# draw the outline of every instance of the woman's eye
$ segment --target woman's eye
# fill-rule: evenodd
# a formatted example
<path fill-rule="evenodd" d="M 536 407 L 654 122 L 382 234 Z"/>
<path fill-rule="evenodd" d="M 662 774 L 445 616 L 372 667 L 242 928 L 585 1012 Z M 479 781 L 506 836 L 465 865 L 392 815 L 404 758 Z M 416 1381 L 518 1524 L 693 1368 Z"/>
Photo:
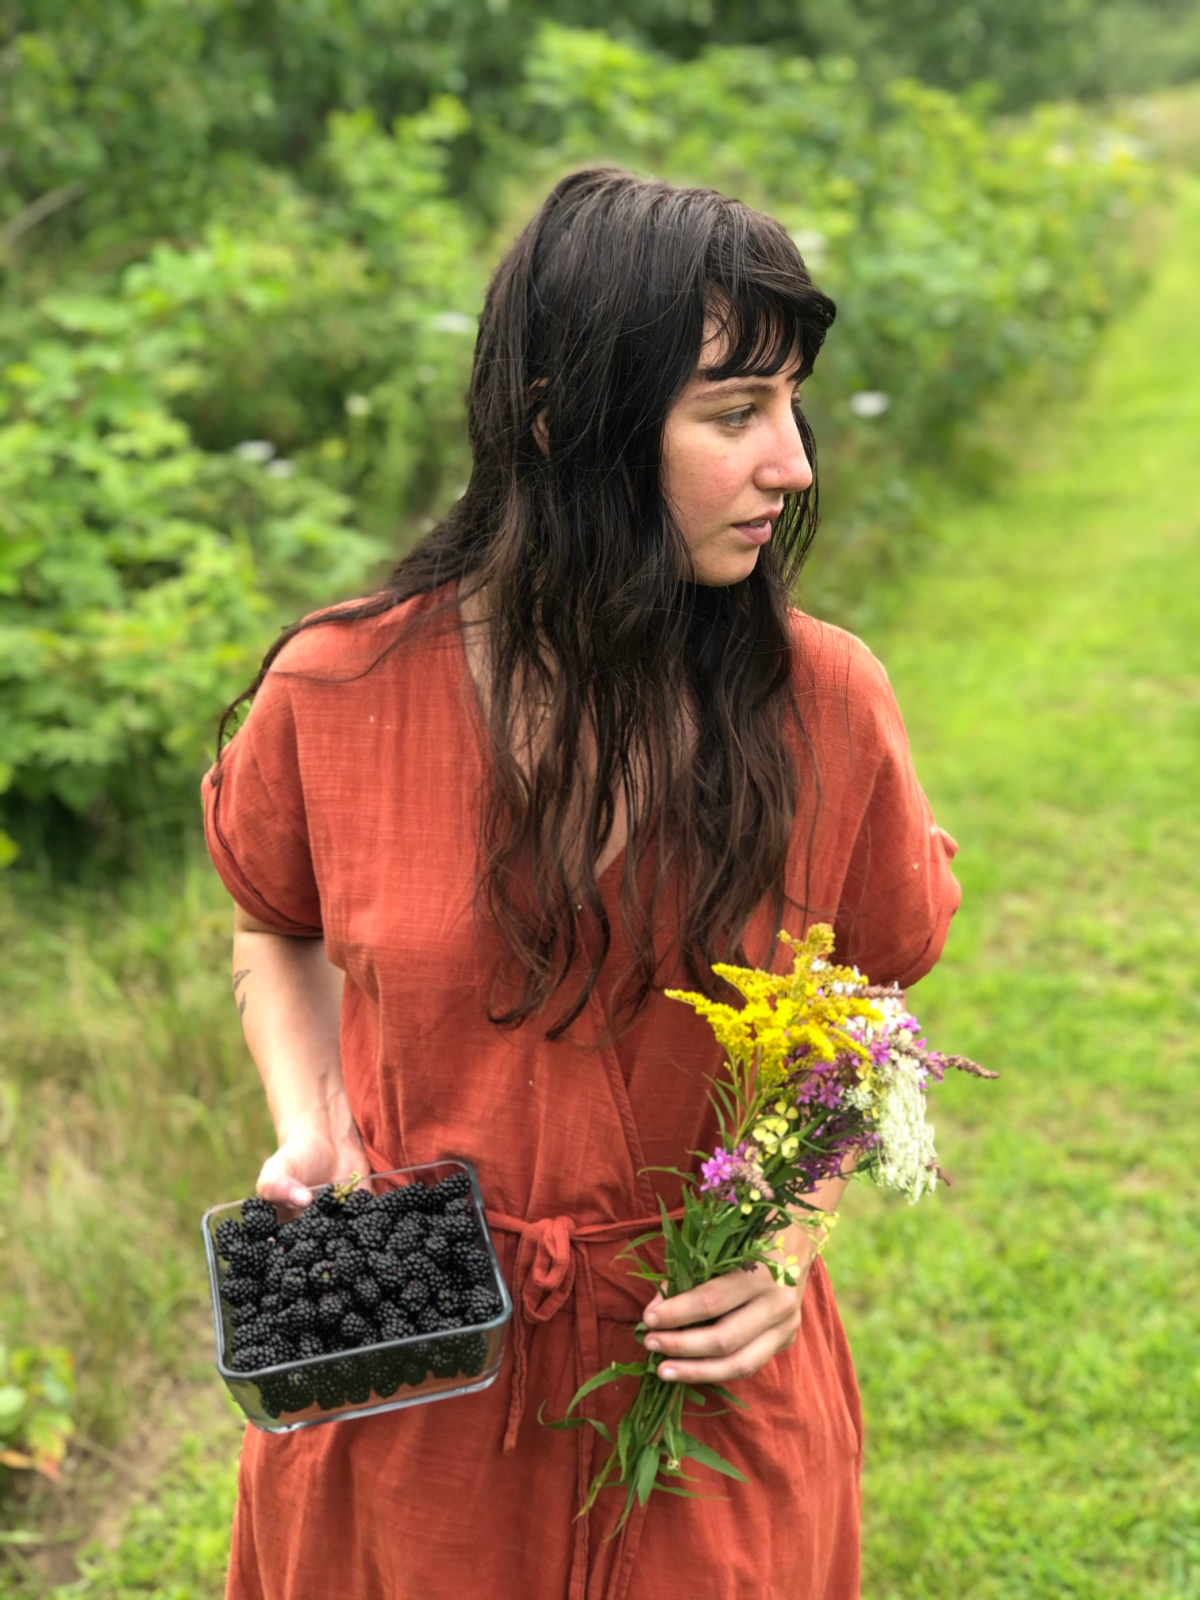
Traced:
<path fill-rule="evenodd" d="M 754 409 L 751 405 L 735 411 L 721 415 L 718 419 L 722 424 L 737 428 L 744 427 L 748 422 L 753 414 Z"/>

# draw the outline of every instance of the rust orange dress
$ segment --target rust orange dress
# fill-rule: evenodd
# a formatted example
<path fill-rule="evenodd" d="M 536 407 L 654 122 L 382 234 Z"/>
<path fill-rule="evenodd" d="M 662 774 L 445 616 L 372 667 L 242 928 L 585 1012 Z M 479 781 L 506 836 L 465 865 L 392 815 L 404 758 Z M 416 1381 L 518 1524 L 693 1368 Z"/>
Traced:
<path fill-rule="evenodd" d="M 286 935 L 323 934 L 330 959 L 346 973 L 340 1042 L 347 1090 L 376 1171 L 457 1155 L 475 1163 L 515 1310 L 505 1362 L 493 1387 L 469 1396 L 274 1436 L 248 1428 L 242 1450 L 227 1600 L 850 1600 L 858 1594 L 861 1417 L 852 1363 L 823 1262 L 809 1276 L 798 1341 L 737 1388 L 750 1407 L 694 1426 L 749 1477 L 746 1485 L 712 1477 L 705 1500 L 655 1496 L 610 1538 L 624 1495 L 607 1491 L 585 1520 L 574 1516 L 595 1465 L 592 1429 L 556 1433 L 539 1425 L 537 1407 L 561 1417 L 576 1386 L 605 1363 L 639 1357 L 632 1330 L 650 1293 L 615 1257 L 631 1234 L 655 1225 L 658 1189 L 673 1206 L 679 1191 L 649 1167 L 682 1166 L 714 1140 L 706 1084 L 722 1060 L 706 1023 L 659 993 L 616 1044 L 597 1044 L 603 995 L 567 1036 L 550 1044 L 536 1025 L 502 1032 L 487 1022 L 487 1000 L 499 952 L 473 917 L 479 801 L 487 770 L 486 739 L 455 608 L 364 674 L 411 614 L 455 597 L 450 586 L 369 622 L 312 628 L 286 647 L 225 756 L 220 787 L 205 782 L 207 842 L 222 880 L 245 911 Z M 808 782 L 795 827 L 788 891 L 837 928 L 839 952 L 878 981 L 915 982 L 937 959 L 959 894 L 948 864 L 955 846 L 932 822 L 883 667 L 853 636 L 795 613 L 796 685 L 819 776 L 819 805 Z M 633 1381 L 599 1390 L 592 1411 L 615 1428 Z M 765 961 L 774 931 L 764 905 L 746 938 L 751 962 Z M 619 931 L 603 975 L 611 990 L 623 973 Z M 599 885 L 613 910 L 622 864 L 618 858 Z"/>

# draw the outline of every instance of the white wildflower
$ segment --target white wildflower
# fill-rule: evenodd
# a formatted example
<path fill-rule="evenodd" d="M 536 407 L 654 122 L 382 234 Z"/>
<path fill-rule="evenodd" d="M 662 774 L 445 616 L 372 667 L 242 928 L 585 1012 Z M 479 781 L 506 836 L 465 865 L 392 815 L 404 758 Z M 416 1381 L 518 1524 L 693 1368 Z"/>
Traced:
<path fill-rule="evenodd" d="M 895 1049 L 890 1055 L 885 1084 L 876 1116 L 876 1130 L 880 1136 L 878 1181 L 907 1195 L 911 1204 L 936 1187 L 936 1157 L 933 1128 L 925 1122 L 924 1069 L 916 1057 Z"/>
<path fill-rule="evenodd" d="M 268 440 L 252 439 L 241 442 L 234 447 L 234 453 L 240 460 L 261 464 L 270 460 L 276 454 L 274 444 Z"/>
<path fill-rule="evenodd" d="M 269 462 L 265 468 L 266 474 L 274 478 L 289 478 L 295 475 L 297 469 L 294 462 L 284 459 L 277 459 Z"/>
<path fill-rule="evenodd" d="M 476 331 L 476 322 L 474 318 L 459 311 L 449 310 L 434 314 L 430 320 L 430 327 L 437 332 L 462 333 L 472 333 Z"/>
<path fill-rule="evenodd" d="M 890 396 L 884 391 L 859 391 L 849 397 L 848 404 L 851 414 L 863 419 L 873 419 L 886 413 L 891 403 Z"/>

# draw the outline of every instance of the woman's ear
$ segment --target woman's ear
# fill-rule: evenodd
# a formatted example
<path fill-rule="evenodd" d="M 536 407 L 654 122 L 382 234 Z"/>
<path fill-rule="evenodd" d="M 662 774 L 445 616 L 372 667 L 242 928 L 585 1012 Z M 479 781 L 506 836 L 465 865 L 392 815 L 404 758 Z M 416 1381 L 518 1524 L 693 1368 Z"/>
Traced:
<path fill-rule="evenodd" d="M 549 449 L 548 414 L 544 407 L 537 412 L 532 421 L 531 428 L 534 439 L 543 455 L 548 457 Z"/>
<path fill-rule="evenodd" d="M 544 406 L 537 410 L 532 419 L 531 430 L 535 441 L 544 458 L 549 452 L 549 422 L 547 410 Z M 539 378 L 530 385 L 530 400 L 533 404 L 549 384 L 547 378 Z"/>

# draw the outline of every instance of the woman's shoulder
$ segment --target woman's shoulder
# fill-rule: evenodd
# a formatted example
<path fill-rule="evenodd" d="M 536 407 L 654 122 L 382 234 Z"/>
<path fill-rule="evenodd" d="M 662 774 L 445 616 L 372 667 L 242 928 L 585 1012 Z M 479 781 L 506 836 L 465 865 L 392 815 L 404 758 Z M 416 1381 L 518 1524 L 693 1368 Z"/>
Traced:
<path fill-rule="evenodd" d="M 437 640 L 453 642 L 457 624 L 453 585 L 396 602 L 378 594 L 347 600 L 322 608 L 304 617 L 273 659 L 267 677 L 287 678 L 294 684 L 347 684 L 359 681 L 362 674 L 380 669 L 388 677 L 387 667 L 409 653 L 408 647 L 433 646 Z"/>
<path fill-rule="evenodd" d="M 885 667 L 862 640 L 847 630 L 792 608 L 790 614 L 794 655 L 794 687 L 802 705 L 807 701 L 821 705 L 831 704 L 865 712 L 880 707 L 892 708 L 894 699 Z"/>

